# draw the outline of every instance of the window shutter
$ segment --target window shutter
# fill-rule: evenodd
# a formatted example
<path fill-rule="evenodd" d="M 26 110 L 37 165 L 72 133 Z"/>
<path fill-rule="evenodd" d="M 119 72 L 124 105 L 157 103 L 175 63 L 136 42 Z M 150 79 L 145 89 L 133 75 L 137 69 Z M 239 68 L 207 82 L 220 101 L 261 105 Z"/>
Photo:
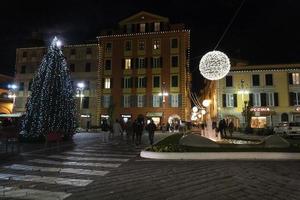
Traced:
<path fill-rule="evenodd" d="M 160 102 L 159 103 L 160 107 L 162 107 L 163 101 L 163 96 L 160 96 L 159 100 Z"/>
<path fill-rule="evenodd" d="M 136 25 L 135 24 L 131 24 L 132 33 L 135 33 L 136 29 Z"/>
<path fill-rule="evenodd" d="M 138 88 L 138 77 L 135 77 L 135 88 Z"/>
<path fill-rule="evenodd" d="M 139 59 L 137 58 L 135 58 L 135 63 L 134 61 L 135 66 L 133 67 L 138 68 L 139 66 Z"/>
<path fill-rule="evenodd" d="M 163 66 L 163 59 L 164 58 L 160 57 L 160 68 L 164 67 Z"/>
<path fill-rule="evenodd" d="M 222 94 L 222 103 L 223 107 L 226 107 L 226 94 Z"/>
<path fill-rule="evenodd" d="M 131 77 L 129 83 L 129 88 L 133 88 L 133 77 Z"/>
<path fill-rule="evenodd" d="M 121 99 L 121 107 L 124 107 L 124 96 L 122 94 Z"/>
<path fill-rule="evenodd" d="M 237 107 L 237 94 L 233 94 L 234 98 L 234 107 Z"/>
<path fill-rule="evenodd" d="M 251 106 L 253 106 L 253 93 L 250 93 L 249 96 L 249 101 L 248 105 Z"/>
<path fill-rule="evenodd" d="M 135 59 L 133 58 L 131 58 L 131 68 L 132 70 L 135 66 Z"/>
<path fill-rule="evenodd" d="M 274 93 L 274 106 L 279 106 L 279 102 L 278 93 Z"/>
<path fill-rule="evenodd" d="M 103 107 L 104 100 L 104 96 L 101 96 L 101 107 Z"/>
<path fill-rule="evenodd" d="M 144 77 L 143 82 L 144 80 L 144 88 L 148 87 L 147 86 L 147 77 Z"/>
<path fill-rule="evenodd" d="M 150 32 L 153 32 L 154 30 L 154 23 L 151 23 L 150 26 Z"/>
<path fill-rule="evenodd" d="M 124 78 L 122 78 L 121 84 L 121 88 L 124 88 Z"/>
<path fill-rule="evenodd" d="M 102 89 L 106 88 L 105 87 L 105 78 L 102 78 Z"/>
<path fill-rule="evenodd" d="M 153 95 L 149 95 L 149 105 L 148 103 L 149 107 L 153 107 Z"/>
<path fill-rule="evenodd" d="M 146 95 L 143 95 L 143 107 L 147 107 L 147 100 Z"/>
<path fill-rule="evenodd" d="M 109 106 L 112 105 L 113 105 L 113 96 L 111 94 L 109 97 Z"/>
<path fill-rule="evenodd" d="M 147 68 L 148 64 L 148 58 L 145 58 L 145 63 L 144 67 Z"/>
<path fill-rule="evenodd" d="M 153 57 L 151 57 L 150 61 L 150 65 L 152 69 L 153 67 Z"/>
<path fill-rule="evenodd" d="M 289 84 L 293 84 L 292 73 L 290 73 L 289 72 L 288 77 Z"/>
<path fill-rule="evenodd" d="M 126 33 L 127 31 L 127 26 L 125 24 L 123 27 L 123 33 Z"/>
<path fill-rule="evenodd" d="M 146 23 L 145 26 L 145 32 L 149 32 L 149 23 Z"/>
<path fill-rule="evenodd" d="M 139 33 L 140 31 L 140 24 L 136 24 L 136 32 Z"/>
<path fill-rule="evenodd" d="M 110 88 L 113 88 L 113 78 L 110 78 Z"/>
<path fill-rule="evenodd" d="M 168 101 L 169 101 L 168 104 L 169 102 L 169 107 L 172 107 L 172 96 L 174 95 L 169 95 L 168 98 L 169 96 Z"/>
<path fill-rule="evenodd" d="M 296 101 L 296 93 L 290 92 L 289 95 L 289 100 L 290 106 L 294 106 Z"/>
<path fill-rule="evenodd" d="M 266 106 L 267 105 L 266 100 L 266 93 L 262 93 L 260 94 L 261 102 L 261 106 Z"/>
<path fill-rule="evenodd" d="M 182 107 L 182 94 L 179 94 L 178 97 L 178 107 Z"/>
<path fill-rule="evenodd" d="M 160 31 L 163 31 L 164 29 L 164 23 L 162 22 L 160 22 Z"/>
<path fill-rule="evenodd" d="M 124 71 L 125 67 L 125 59 L 123 58 L 121 62 L 122 62 L 122 68 Z"/>

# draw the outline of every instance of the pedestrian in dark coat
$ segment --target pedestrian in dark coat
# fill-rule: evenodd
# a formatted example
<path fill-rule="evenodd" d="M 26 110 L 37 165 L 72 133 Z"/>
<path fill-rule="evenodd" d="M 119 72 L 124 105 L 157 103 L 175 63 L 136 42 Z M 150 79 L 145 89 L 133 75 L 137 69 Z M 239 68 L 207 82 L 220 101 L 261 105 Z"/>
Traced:
<path fill-rule="evenodd" d="M 150 123 L 146 126 L 146 130 L 148 131 L 150 144 L 153 145 L 154 139 L 154 133 L 157 127 L 156 126 L 153 120 L 151 119 Z"/>

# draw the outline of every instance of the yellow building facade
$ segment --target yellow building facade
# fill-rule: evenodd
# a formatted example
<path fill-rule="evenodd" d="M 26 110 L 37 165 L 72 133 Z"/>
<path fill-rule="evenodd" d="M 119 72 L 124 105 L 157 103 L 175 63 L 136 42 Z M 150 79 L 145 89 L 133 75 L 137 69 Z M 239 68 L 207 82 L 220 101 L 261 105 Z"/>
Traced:
<path fill-rule="evenodd" d="M 212 103 L 213 107 L 210 107 L 211 118 L 216 120 L 225 119 L 229 121 L 233 120 L 236 127 L 245 127 L 248 122 L 252 128 L 261 128 L 272 127 L 282 122 L 300 121 L 300 64 L 277 64 L 275 65 L 241 65 L 232 67 L 226 77 L 217 81 L 211 82 L 206 86 L 206 90 L 210 92 L 212 97 L 216 96 L 216 99 L 212 99 Z M 204 94 L 205 98 L 209 98 L 206 91 L 204 89 Z M 248 112 L 243 112 L 248 107 Z"/>

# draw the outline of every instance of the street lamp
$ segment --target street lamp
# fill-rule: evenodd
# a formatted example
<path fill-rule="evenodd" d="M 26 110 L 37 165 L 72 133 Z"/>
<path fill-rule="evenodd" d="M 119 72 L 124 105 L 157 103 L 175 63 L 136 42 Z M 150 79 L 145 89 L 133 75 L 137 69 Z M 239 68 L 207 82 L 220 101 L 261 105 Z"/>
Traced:
<path fill-rule="evenodd" d="M 13 99 L 13 103 L 12 110 L 13 111 L 15 103 L 16 95 L 16 93 L 15 93 L 17 89 L 18 88 L 16 84 L 9 84 L 8 87 L 9 88 L 8 97 L 9 98 Z"/>
<path fill-rule="evenodd" d="M 78 84 L 77 82 L 77 92 L 76 97 L 80 97 L 80 103 L 79 108 L 80 106 L 79 113 L 79 123 L 81 126 L 81 115 L 82 105 L 82 101 L 84 96 L 83 91 L 85 87 L 85 84 L 83 82 L 79 82 Z"/>
<path fill-rule="evenodd" d="M 244 104 L 243 110 L 244 116 L 244 126 L 248 125 L 246 124 L 247 122 L 247 109 L 246 111 L 247 107 L 248 101 L 244 101 L 244 95 L 250 94 L 249 93 L 248 89 L 247 91 L 244 85 L 244 82 L 246 81 L 242 80 L 241 81 L 241 88 L 238 92 L 238 94 L 241 94 L 242 96 L 242 101 Z"/>

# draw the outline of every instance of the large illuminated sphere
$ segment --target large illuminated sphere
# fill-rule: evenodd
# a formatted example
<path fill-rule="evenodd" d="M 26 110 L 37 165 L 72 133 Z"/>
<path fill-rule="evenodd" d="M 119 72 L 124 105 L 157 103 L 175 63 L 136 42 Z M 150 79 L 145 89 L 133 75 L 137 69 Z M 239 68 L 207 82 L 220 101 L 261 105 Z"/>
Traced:
<path fill-rule="evenodd" d="M 198 109 L 195 105 L 192 109 L 192 110 L 194 113 L 198 112 Z"/>
<path fill-rule="evenodd" d="M 204 100 L 203 100 L 202 104 L 204 107 L 208 107 L 210 104 L 210 100 L 206 99 Z"/>
<path fill-rule="evenodd" d="M 219 51 L 211 51 L 207 53 L 201 58 L 199 66 L 200 73 L 207 79 L 212 80 L 218 80 L 226 76 L 227 74 L 230 70 L 230 61 L 228 57 L 223 53 Z"/>

